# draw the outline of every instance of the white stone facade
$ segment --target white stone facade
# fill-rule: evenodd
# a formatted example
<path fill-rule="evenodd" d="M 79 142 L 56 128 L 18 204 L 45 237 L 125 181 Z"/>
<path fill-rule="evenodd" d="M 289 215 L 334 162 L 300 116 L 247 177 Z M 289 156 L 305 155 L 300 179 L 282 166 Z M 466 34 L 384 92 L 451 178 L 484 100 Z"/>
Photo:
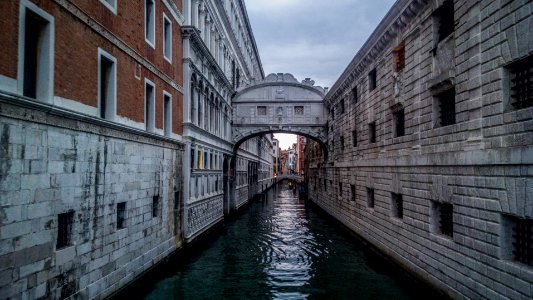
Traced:
<path fill-rule="evenodd" d="M 451 2 L 451 16 L 446 14 L 447 1 L 399 0 L 393 7 L 326 96 L 330 125 L 328 161 L 321 161 L 319 148 L 311 144 L 309 148 L 311 166 L 307 172 L 310 198 L 352 230 L 409 270 L 440 288 L 454 298 L 486 299 L 531 299 L 533 295 L 533 267 L 516 242 L 532 243 L 531 236 L 521 240 L 519 225 L 527 227 L 533 218 L 533 106 L 511 106 L 516 64 L 529 65 L 533 54 L 532 32 L 532 1 L 477 1 L 457 0 Z M 451 33 L 441 37 L 446 22 L 453 19 Z M 444 94 L 452 100 L 452 105 L 446 107 Z"/>

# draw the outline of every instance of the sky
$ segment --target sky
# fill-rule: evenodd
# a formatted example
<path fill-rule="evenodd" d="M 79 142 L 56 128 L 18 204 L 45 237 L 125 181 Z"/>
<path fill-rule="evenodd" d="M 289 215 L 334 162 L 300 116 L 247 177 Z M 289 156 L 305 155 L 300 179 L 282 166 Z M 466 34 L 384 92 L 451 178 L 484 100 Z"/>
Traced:
<path fill-rule="evenodd" d="M 314 79 L 316 85 L 324 87 L 331 87 L 340 76 L 349 63 L 391 7 L 395 0 L 245 0 L 246 5 L 253 32 L 259 51 L 265 75 L 272 73 L 291 73 L 300 81 L 306 78 Z M 280 140 L 280 149 L 286 149 L 296 142 L 296 136 L 287 134 L 275 134 L 276 139 Z"/>
<path fill-rule="evenodd" d="M 273 73 L 291 73 L 300 81 L 308 77 L 314 80 L 316 85 L 330 88 L 338 78 L 393 4 L 395 0 L 245 0 L 248 13 L 264 70 L 266 75 Z"/>

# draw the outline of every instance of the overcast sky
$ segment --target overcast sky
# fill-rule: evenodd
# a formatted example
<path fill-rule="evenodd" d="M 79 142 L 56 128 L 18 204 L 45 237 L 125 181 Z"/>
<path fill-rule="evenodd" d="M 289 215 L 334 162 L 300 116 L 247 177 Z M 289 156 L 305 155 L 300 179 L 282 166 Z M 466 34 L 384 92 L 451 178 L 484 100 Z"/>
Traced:
<path fill-rule="evenodd" d="M 291 73 L 300 81 L 307 77 L 311 77 L 317 85 L 331 87 L 366 40 L 393 4 L 395 0 L 245 0 L 249 16 L 265 73 Z"/>
<path fill-rule="evenodd" d="M 300 81 L 308 77 L 315 79 L 315 84 L 325 87 L 331 87 L 335 82 L 393 4 L 395 0 L 245 0 L 250 20 L 264 70 L 266 75 L 273 73 L 291 73 Z M 296 141 L 295 135 L 276 134 L 276 138 L 280 140 L 281 149 L 286 149 Z"/>

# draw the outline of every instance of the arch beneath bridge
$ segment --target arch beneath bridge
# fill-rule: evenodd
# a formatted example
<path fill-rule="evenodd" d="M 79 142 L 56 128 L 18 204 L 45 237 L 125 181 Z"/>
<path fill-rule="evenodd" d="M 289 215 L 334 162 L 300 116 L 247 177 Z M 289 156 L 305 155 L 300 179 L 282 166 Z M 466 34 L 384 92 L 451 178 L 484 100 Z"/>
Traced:
<path fill-rule="evenodd" d="M 315 86 L 313 81 L 308 78 L 299 83 L 292 74 L 269 74 L 263 81 L 255 83 L 239 90 L 232 100 L 233 113 L 232 136 L 235 152 L 244 141 L 253 137 L 268 133 L 290 133 L 305 136 L 318 142 L 327 154 L 327 109 L 324 104 L 325 90 L 321 87 Z"/>

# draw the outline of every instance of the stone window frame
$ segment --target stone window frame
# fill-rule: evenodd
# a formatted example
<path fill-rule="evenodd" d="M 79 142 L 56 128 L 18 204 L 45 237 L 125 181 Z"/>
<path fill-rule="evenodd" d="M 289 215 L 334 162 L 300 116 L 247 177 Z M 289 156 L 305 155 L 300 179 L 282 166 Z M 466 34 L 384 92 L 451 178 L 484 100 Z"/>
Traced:
<path fill-rule="evenodd" d="M 172 64 L 173 43 L 172 28 L 173 25 L 171 19 L 167 17 L 167 16 L 164 12 L 163 15 L 162 22 L 163 50 L 163 55 L 165 60 Z"/>
<path fill-rule="evenodd" d="M 454 86 L 453 85 L 443 89 L 438 92 L 433 94 L 433 128 L 437 128 L 444 127 L 452 125 L 457 124 L 457 103 L 456 98 L 457 94 Z M 453 107 L 453 114 L 455 117 L 451 120 L 442 120 L 442 109 L 451 109 Z M 451 103 L 445 103 L 448 102 L 452 102 L 451 98 L 447 97 L 453 95 L 453 101 L 454 105 L 451 107 Z"/>
<path fill-rule="evenodd" d="M 156 28 L 155 24 L 156 8 L 156 1 L 154 0 L 145 0 L 144 3 L 144 20 L 145 42 L 149 45 L 154 49 L 156 49 Z M 149 3 L 151 3 L 152 11 L 151 9 L 151 14 L 150 18 L 148 18 L 147 9 L 149 5 Z"/>
<path fill-rule="evenodd" d="M 455 19 L 454 12 L 455 14 L 454 0 L 444 0 L 440 6 L 436 8 L 433 12 L 434 34 L 435 46 L 444 41 L 451 35 L 455 32 Z M 448 23 L 451 17 L 447 14 L 450 13 L 450 9 L 451 7 L 452 16 L 451 27 L 446 29 L 444 36 L 441 31 L 442 27 L 441 20 L 445 19 Z M 451 25 L 446 23 L 444 24 Z"/>
<path fill-rule="evenodd" d="M 266 116 L 267 114 L 267 106 L 257 106 L 256 111 L 257 111 L 257 115 L 260 116 Z"/>
<path fill-rule="evenodd" d="M 100 2 L 101 3 L 106 7 L 115 15 L 117 15 L 117 0 L 99 0 Z"/>
<path fill-rule="evenodd" d="M 24 89 L 25 51 L 26 28 L 25 24 L 27 15 L 27 11 L 30 11 L 48 24 L 42 33 L 42 41 L 38 60 L 39 66 L 37 67 L 40 71 L 36 75 L 36 97 L 33 99 L 52 104 L 54 96 L 55 42 L 55 21 L 54 17 L 33 3 L 28 0 L 20 0 L 19 23 L 18 48 L 17 85 L 19 95 L 24 95 Z"/>
<path fill-rule="evenodd" d="M 107 95 L 105 101 L 105 119 L 113 121 L 116 117 L 117 103 L 117 65 L 118 63 L 116 58 L 104 50 L 98 47 L 98 112 L 98 116 L 101 117 L 102 107 L 102 103 L 103 99 L 101 94 L 102 88 L 102 63 L 103 59 L 104 59 L 111 63 L 111 68 L 107 90 Z"/>
<path fill-rule="evenodd" d="M 453 203 L 449 202 L 445 202 L 431 201 L 431 232 L 450 239 L 453 239 L 454 227 L 453 217 L 454 211 L 454 207 Z M 451 208 L 451 214 L 448 216 L 452 219 L 445 219 L 449 212 L 447 211 L 443 211 L 443 208 L 447 208 L 447 207 Z"/>
<path fill-rule="evenodd" d="M 300 106 L 294 106 L 294 113 L 295 117 L 296 115 L 301 116 L 305 114 L 305 110 L 304 106 L 298 105 Z"/>
<path fill-rule="evenodd" d="M 404 204 L 403 195 L 404 194 L 391 192 L 391 216 L 398 219 L 403 219 L 404 217 Z"/>

